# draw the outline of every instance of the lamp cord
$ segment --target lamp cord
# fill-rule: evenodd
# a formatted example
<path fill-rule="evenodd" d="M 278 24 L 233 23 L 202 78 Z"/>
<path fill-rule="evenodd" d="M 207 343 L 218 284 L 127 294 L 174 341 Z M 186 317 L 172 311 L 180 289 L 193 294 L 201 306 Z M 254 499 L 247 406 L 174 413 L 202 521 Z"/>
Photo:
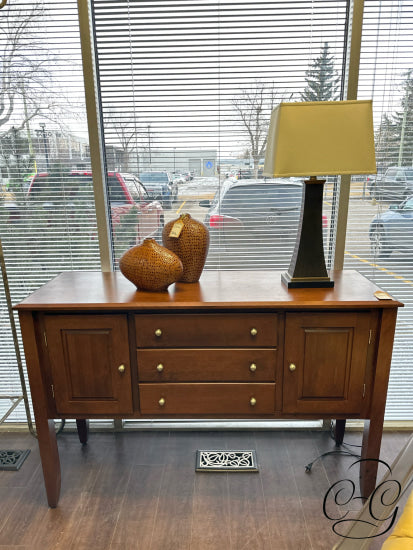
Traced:
<path fill-rule="evenodd" d="M 335 449 L 337 450 L 328 451 L 320 455 L 311 462 L 305 466 L 305 472 L 310 473 L 314 463 L 319 460 L 326 456 L 335 454 L 339 454 L 348 456 L 352 456 L 356 458 L 361 458 L 361 455 L 357 454 L 350 449 Z M 353 447 L 361 448 L 361 445 L 349 444 L 343 441 L 340 445 L 335 440 L 333 429 L 333 422 L 331 422 L 330 429 L 330 436 L 335 442 L 336 446 Z"/>
<path fill-rule="evenodd" d="M 320 455 L 315 459 L 311 462 L 306 465 L 305 468 L 305 472 L 310 474 L 313 464 L 317 461 L 328 455 L 339 454 L 356 457 L 356 458 L 360 458 L 360 455 L 358 455 L 350 451 L 346 450 L 333 450 L 324 453 Z"/>

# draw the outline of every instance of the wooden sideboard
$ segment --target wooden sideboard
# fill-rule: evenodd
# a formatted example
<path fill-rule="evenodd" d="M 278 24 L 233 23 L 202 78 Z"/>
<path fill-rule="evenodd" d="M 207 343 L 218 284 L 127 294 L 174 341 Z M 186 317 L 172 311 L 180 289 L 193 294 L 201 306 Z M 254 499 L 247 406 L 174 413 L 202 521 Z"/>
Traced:
<path fill-rule="evenodd" d="M 336 438 L 341 439 L 347 417 L 365 419 L 362 458 L 378 458 L 379 454 L 397 310 L 403 304 L 392 299 L 379 301 L 374 295 L 378 288 L 355 271 L 334 272 L 335 287 L 330 289 L 288 289 L 281 284 L 279 272 L 223 271 L 206 272 L 196 284 L 178 283 L 159 293 L 139 291 L 119 273 L 81 272 L 64 272 L 17 305 L 20 321 L 48 502 L 51 507 L 57 506 L 60 489 L 60 466 L 53 418 L 76 418 L 81 442 L 87 441 L 86 418 L 237 418 L 261 419 L 304 418 L 308 419 L 335 418 L 340 432 Z M 369 495 L 376 483 L 377 463 L 364 460 L 361 464 L 361 494 Z"/>

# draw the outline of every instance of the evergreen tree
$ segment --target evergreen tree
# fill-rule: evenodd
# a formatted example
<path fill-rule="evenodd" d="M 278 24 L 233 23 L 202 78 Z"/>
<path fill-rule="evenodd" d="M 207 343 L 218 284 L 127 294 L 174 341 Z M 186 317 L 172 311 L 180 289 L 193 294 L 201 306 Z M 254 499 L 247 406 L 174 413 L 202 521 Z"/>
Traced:
<path fill-rule="evenodd" d="M 25 134 L 14 127 L 12 127 L 8 133 L 0 134 L 0 165 L 3 165 L 6 173 L 9 184 L 9 191 L 16 193 L 24 192 L 24 176 L 33 171 L 33 159 L 30 153 L 29 143 Z M 1 173 L 0 180 L 1 182 Z"/>
<path fill-rule="evenodd" d="M 403 95 L 400 103 L 401 109 L 392 114 L 385 114 L 376 133 L 376 153 L 377 165 L 385 169 L 390 165 L 413 166 L 413 69 L 409 69 L 404 75 L 404 80 L 402 84 Z"/>
<path fill-rule="evenodd" d="M 413 163 L 413 69 L 409 69 L 404 75 L 405 79 L 403 83 L 403 96 L 401 102 L 402 109 L 395 114 L 393 118 L 395 129 L 395 136 L 398 145 L 397 150 L 397 164 L 400 166 L 411 166 Z"/>
<path fill-rule="evenodd" d="M 302 101 L 331 101 L 339 99 L 339 83 L 340 79 L 334 65 L 334 56 L 329 53 L 329 46 L 326 41 L 319 56 L 314 61 L 311 66 L 306 72 L 306 79 L 307 85 L 300 97 Z"/>

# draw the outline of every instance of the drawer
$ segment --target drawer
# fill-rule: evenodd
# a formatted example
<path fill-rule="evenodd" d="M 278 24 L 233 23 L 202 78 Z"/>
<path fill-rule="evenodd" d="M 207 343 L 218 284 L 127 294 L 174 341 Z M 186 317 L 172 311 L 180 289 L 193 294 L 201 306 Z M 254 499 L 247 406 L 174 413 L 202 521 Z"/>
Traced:
<path fill-rule="evenodd" d="M 275 384 L 267 383 L 258 383 L 254 384 L 244 383 L 239 384 L 211 383 L 149 384 L 139 384 L 140 400 L 140 409 L 142 414 L 159 415 L 227 415 L 231 416 L 240 415 L 248 417 L 258 415 L 273 414 L 275 410 Z M 255 405 L 251 405 L 251 399 L 255 399 Z M 162 399 L 164 404 L 159 404 Z"/>
<path fill-rule="evenodd" d="M 275 347 L 277 343 L 277 315 L 270 313 L 259 314 L 249 313 L 229 314 L 149 314 L 135 315 L 135 319 L 137 346 L 141 348 L 188 347 Z"/>
<path fill-rule="evenodd" d="M 199 349 L 141 349 L 137 351 L 138 373 L 140 382 L 181 382 L 202 381 L 207 382 L 211 381 L 268 382 L 275 381 L 277 351 L 273 349 Z"/>

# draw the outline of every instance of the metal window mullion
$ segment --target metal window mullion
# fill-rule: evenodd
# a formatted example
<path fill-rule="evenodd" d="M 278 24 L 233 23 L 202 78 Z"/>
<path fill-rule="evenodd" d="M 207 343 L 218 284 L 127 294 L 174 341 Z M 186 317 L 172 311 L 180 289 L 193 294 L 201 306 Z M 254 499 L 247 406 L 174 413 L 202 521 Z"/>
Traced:
<path fill-rule="evenodd" d="M 83 0 L 77 0 L 82 59 L 83 73 L 87 116 L 91 164 L 93 176 L 93 185 L 101 266 L 102 271 L 113 271 L 112 248 L 110 225 L 110 218 L 108 214 L 108 204 L 106 191 L 105 178 L 104 148 L 100 120 L 100 107 L 97 100 L 96 68 L 90 21 L 90 2 Z"/>
<path fill-rule="evenodd" d="M 351 4 L 348 33 L 347 52 L 348 65 L 346 73 L 346 77 L 344 95 L 346 100 L 353 100 L 357 99 L 360 58 L 361 40 L 362 34 L 363 20 L 364 0 L 351 0 Z M 334 253 L 334 269 L 342 270 L 344 263 L 345 246 L 347 227 L 350 192 L 350 175 L 341 176 L 336 224 L 336 235 Z"/>

